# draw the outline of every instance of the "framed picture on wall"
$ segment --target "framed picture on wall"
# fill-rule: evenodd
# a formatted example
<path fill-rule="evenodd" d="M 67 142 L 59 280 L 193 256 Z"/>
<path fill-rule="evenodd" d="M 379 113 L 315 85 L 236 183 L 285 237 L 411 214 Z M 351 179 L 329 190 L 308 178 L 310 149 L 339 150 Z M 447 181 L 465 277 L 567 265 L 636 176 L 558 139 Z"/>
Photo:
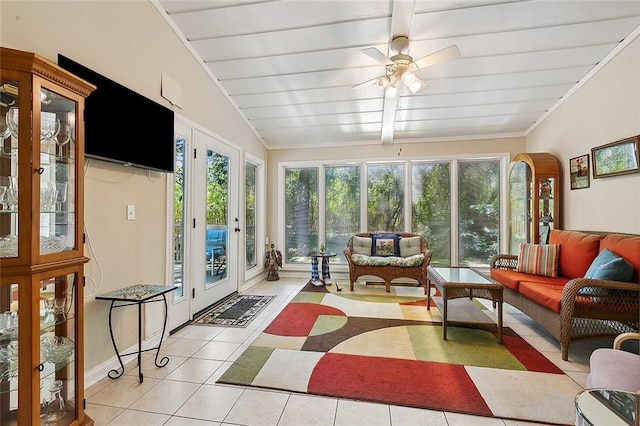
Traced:
<path fill-rule="evenodd" d="M 570 159 L 570 178 L 571 190 L 589 188 L 590 184 L 589 169 L 589 153 L 581 156 Z"/>
<path fill-rule="evenodd" d="M 604 177 L 620 175 L 640 172 L 640 168 L 639 145 L 638 141 L 640 136 L 636 136 L 593 148 L 592 148 L 593 174 L 594 179 Z"/>

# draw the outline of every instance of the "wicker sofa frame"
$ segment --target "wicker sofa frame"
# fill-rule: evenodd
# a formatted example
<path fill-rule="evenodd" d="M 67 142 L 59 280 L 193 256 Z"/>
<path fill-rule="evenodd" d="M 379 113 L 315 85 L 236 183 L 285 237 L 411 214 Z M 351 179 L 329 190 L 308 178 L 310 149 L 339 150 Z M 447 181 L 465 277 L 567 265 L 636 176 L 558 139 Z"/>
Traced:
<path fill-rule="evenodd" d="M 424 256 L 422 264 L 418 266 L 404 267 L 388 265 L 382 266 L 369 266 L 355 265 L 352 261 L 351 256 L 353 253 L 353 236 L 348 240 L 347 247 L 343 252 L 348 263 L 350 284 L 350 290 L 354 292 L 354 283 L 360 276 L 374 276 L 383 279 L 385 283 L 386 292 L 390 292 L 391 281 L 398 278 L 408 278 L 413 279 L 423 286 L 426 295 L 427 293 L 427 268 L 431 259 L 432 253 L 429 249 L 428 243 L 424 237 L 413 233 L 393 232 L 367 232 L 354 235 L 360 237 L 371 237 L 372 234 L 381 234 L 398 235 L 403 238 L 420 236 L 421 246 L 421 251 Z"/>
<path fill-rule="evenodd" d="M 577 278 L 568 281 L 563 288 L 560 313 L 554 312 L 504 285 L 504 301 L 520 310 L 532 318 L 560 342 L 562 359 L 567 361 L 570 342 L 614 338 L 621 333 L 638 331 L 640 326 L 640 285 L 635 283 Z M 517 255 L 499 254 L 490 259 L 490 269 L 516 270 L 517 262 Z M 585 233 L 603 236 L 615 233 L 592 231 L 578 231 Z M 636 236 L 636 234 L 621 234 Z"/>

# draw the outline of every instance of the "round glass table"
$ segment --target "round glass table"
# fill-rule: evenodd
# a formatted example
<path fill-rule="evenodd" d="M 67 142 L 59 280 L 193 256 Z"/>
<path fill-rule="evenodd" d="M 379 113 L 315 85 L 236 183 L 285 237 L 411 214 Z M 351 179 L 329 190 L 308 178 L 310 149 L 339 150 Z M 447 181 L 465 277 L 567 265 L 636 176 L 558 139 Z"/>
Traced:
<path fill-rule="evenodd" d="M 618 425 L 623 426 L 638 426 L 639 422 L 638 414 L 640 405 L 640 395 L 635 393 L 623 391 L 603 389 L 587 389 L 577 394 L 575 400 L 576 418 L 575 424 L 580 426 L 585 425 L 600 426 L 598 425 L 614 426 Z"/>

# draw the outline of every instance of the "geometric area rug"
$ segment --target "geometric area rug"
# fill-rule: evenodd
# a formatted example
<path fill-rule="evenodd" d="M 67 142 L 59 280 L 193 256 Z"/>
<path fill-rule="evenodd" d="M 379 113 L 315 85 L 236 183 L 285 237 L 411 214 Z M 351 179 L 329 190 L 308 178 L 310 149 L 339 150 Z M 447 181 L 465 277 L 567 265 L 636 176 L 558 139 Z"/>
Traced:
<path fill-rule="evenodd" d="M 426 309 L 426 300 L 421 287 L 394 287 L 386 294 L 383 286 L 367 286 L 357 282 L 355 291 L 336 292 L 336 286 L 318 287 L 307 284 L 216 382 L 273 389 L 444 411 L 553 424 L 574 424 L 574 396 L 583 389 L 544 356 L 508 327 L 503 327 L 503 344 L 497 343 L 497 330 L 448 326 L 448 340 L 442 340 L 441 316 L 438 308 Z M 487 308 L 485 314 L 493 316 L 492 310 Z"/>
<path fill-rule="evenodd" d="M 276 296 L 246 295 L 239 295 L 237 294 L 216 305 L 208 311 L 193 321 L 191 325 L 233 326 L 240 327 L 246 327 L 267 305 Z"/>

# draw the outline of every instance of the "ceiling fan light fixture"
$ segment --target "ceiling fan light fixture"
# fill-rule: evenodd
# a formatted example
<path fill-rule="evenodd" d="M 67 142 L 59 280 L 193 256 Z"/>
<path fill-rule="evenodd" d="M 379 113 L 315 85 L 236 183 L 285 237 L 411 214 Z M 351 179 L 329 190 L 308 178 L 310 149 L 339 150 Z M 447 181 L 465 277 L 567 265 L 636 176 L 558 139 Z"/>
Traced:
<path fill-rule="evenodd" d="M 387 75 L 379 77 L 376 81 L 376 85 L 380 88 L 384 88 L 388 87 L 390 83 L 390 79 Z"/>
<path fill-rule="evenodd" d="M 416 81 L 416 78 L 413 72 L 406 70 L 402 75 L 402 80 L 405 85 L 410 86 Z"/>
<path fill-rule="evenodd" d="M 410 91 L 414 94 L 418 92 L 422 89 L 424 85 L 421 81 L 414 77 L 412 82 L 410 84 L 406 84 Z"/>

